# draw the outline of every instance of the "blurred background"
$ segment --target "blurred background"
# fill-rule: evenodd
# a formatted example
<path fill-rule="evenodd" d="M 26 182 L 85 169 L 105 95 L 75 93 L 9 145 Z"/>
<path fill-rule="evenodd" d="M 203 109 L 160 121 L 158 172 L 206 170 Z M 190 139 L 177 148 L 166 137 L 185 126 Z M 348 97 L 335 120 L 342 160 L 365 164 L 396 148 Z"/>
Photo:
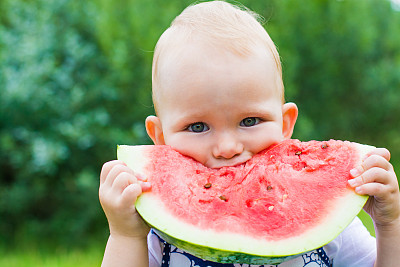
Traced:
<path fill-rule="evenodd" d="M 102 163 L 116 158 L 116 144 L 150 144 L 144 129 L 144 118 L 153 113 L 151 98 L 151 68 L 152 52 L 158 38 L 175 16 L 194 1 L 174 0 L 91 0 L 83 1 L 61 0 L 0 0 L 0 266 L 99 266 L 108 234 L 108 226 L 98 200 L 98 180 Z M 397 1 L 381 0 L 244 0 L 240 2 L 265 18 L 264 25 L 276 44 L 282 58 L 286 100 L 297 103 L 300 113 L 293 137 L 303 141 L 312 140 L 342 139 L 388 148 L 392 154 L 392 163 L 400 176 L 400 5 Z M 373 227 L 364 214 L 360 215 L 372 232 Z"/>

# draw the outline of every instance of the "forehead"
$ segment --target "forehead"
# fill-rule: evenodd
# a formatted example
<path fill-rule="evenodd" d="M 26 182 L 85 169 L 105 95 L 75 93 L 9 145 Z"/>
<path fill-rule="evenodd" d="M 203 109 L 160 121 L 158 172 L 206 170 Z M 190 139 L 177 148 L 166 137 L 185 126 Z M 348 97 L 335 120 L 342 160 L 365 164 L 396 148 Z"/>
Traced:
<path fill-rule="evenodd" d="M 275 96 L 282 98 L 283 90 L 281 82 L 281 78 L 271 55 L 263 48 L 255 49 L 251 54 L 244 56 L 236 55 L 228 51 L 199 43 L 187 45 L 184 49 L 177 49 L 175 53 L 171 53 L 162 62 L 159 67 L 159 86 L 155 90 L 158 105 L 162 106 L 164 101 L 173 102 L 179 101 L 180 96 L 189 95 L 197 96 L 211 94 L 220 97 L 224 97 L 228 94 L 238 93 L 243 97 L 249 97 L 256 92 Z M 236 88 L 241 90 L 232 90 Z"/>
<path fill-rule="evenodd" d="M 206 96 L 211 94 L 215 97 L 226 97 L 227 94 L 236 94 L 240 97 L 250 97 L 255 94 L 261 94 L 270 95 L 282 99 L 283 89 L 280 73 L 276 66 L 274 57 L 269 51 L 262 46 L 254 47 L 248 55 L 239 55 L 217 46 L 213 46 L 200 41 L 186 43 L 186 45 L 176 46 L 164 54 L 158 65 L 158 79 L 157 86 L 153 86 L 153 97 L 158 113 L 161 107 L 169 103 L 177 102 L 184 96 L 192 95 L 194 97 Z"/>

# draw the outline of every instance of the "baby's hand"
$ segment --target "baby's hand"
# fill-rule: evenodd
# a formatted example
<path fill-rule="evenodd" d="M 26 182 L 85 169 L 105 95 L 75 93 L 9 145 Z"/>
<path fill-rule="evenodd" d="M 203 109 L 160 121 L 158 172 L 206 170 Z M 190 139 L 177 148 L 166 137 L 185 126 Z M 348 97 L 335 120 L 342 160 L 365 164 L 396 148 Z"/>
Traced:
<path fill-rule="evenodd" d="M 108 220 L 111 235 L 129 237 L 138 237 L 142 238 L 146 236 L 149 230 L 148 226 L 144 222 L 136 211 L 134 204 L 138 196 L 144 191 L 149 190 L 150 186 L 141 175 L 136 173 L 126 166 L 126 164 L 121 161 L 116 160 L 105 163 L 101 171 L 99 193 L 100 202 Z"/>
<path fill-rule="evenodd" d="M 390 157 L 390 153 L 387 149 L 381 148 L 377 148 L 367 154 L 361 165 L 350 171 L 350 172 L 354 179 L 349 180 L 349 185 L 355 188 L 356 193 L 363 195 L 367 195 L 371 196 L 364 207 L 364 209 L 371 217 L 377 227 L 382 227 L 389 226 L 394 223 L 398 223 L 400 219 L 400 195 L 398 181 L 392 165 L 389 163 Z"/>

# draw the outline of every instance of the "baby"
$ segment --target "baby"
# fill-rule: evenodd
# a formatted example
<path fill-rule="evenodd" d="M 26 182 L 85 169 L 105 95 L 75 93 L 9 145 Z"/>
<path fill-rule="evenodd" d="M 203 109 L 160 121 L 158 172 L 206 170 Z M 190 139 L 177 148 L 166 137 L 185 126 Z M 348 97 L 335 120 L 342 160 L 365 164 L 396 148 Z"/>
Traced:
<path fill-rule="evenodd" d="M 184 155 L 191 157 L 210 168 L 217 168 L 244 163 L 254 155 L 274 144 L 291 137 L 298 113 L 295 103 L 285 103 L 280 60 L 276 47 L 254 13 L 221 1 L 213 1 L 190 6 L 181 13 L 159 39 L 155 51 L 153 65 L 153 100 L 157 116 L 149 116 L 145 123 L 147 132 L 154 144 L 171 146 Z M 376 239 L 370 236 L 357 217 L 335 240 L 318 250 L 318 266 L 368 266 L 383 267 L 398 266 L 400 261 L 400 195 L 396 175 L 390 162 L 390 152 L 385 149 L 376 149 L 364 159 L 362 164 L 350 172 L 354 179 L 348 182 L 357 193 L 371 196 L 364 208 L 371 216 L 375 223 Z M 100 201 L 108 220 L 110 232 L 102 266 L 178 266 L 226 266 L 204 261 L 163 242 L 144 222 L 135 210 L 134 204 L 139 194 L 151 188 L 145 178 L 118 160 L 104 163 L 100 177 Z M 307 266 L 300 256 L 278 266 Z M 242 266 L 241 264 L 227 266 Z"/>

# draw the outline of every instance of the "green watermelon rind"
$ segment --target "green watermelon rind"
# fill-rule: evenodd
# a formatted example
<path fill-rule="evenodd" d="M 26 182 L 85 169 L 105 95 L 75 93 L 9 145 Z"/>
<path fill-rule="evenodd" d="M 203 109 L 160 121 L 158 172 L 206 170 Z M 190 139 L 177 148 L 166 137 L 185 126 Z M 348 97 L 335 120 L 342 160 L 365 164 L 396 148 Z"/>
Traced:
<path fill-rule="evenodd" d="M 225 263 L 242 263 L 259 265 L 264 264 L 279 264 L 300 254 L 322 247 L 337 237 L 352 221 L 362 209 L 369 196 L 357 195 L 353 190 L 348 188 L 346 193 L 341 197 L 337 199 L 333 206 L 336 207 L 320 224 L 297 236 L 280 240 L 264 240 L 234 233 L 200 229 L 181 221 L 166 211 L 161 200 L 150 193 L 143 193 L 136 202 L 136 209 L 145 221 L 166 241 L 196 256 L 207 260 Z M 147 163 L 144 156 L 155 146 L 118 146 L 118 159 L 122 160 L 131 168 L 137 172 L 146 174 L 145 167 Z M 375 147 L 353 143 L 356 146 L 361 157 Z"/>
<path fill-rule="evenodd" d="M 265 264 L 274 265 L 282 263 L 284 261 L 297 257 L 297 255 L 287 256 L 268 257 L 262 256 L 253 255 L 245 253 L 238 252 L 226 251 L 221 250 L 210 247 L 202 246 L 174 238 L 162 232 L 155 228 L 155 232 L 166 241 L 171 244 L 173 244 L 177 247 L 181 248 L 182 250 L 189 251 L 194 255 L 201 258 L 206 260 L 213 261 L 221 263 L 244 263 L 256 265 L 260 265 Z"/>

